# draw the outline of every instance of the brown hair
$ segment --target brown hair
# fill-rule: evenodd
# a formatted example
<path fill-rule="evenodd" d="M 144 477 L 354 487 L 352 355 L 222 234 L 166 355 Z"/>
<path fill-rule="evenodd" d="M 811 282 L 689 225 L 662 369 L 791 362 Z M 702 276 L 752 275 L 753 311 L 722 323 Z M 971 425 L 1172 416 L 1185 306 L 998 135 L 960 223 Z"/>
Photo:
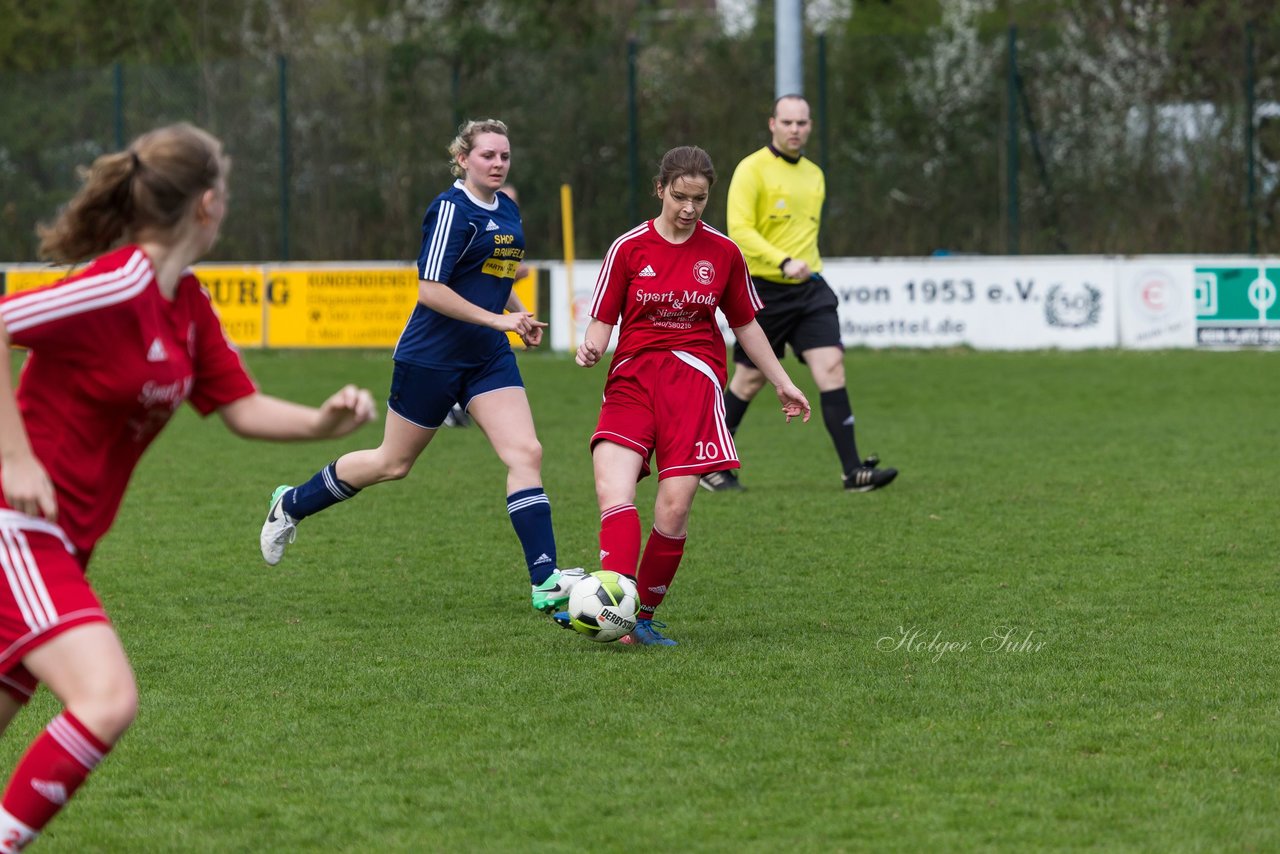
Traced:
<path fill-rule="evenodd" d="M 496 119 L 467 120 L 459 126 L 458 134 L 448 147 L 451 171 L 454 176 L 460 178 L 464 177 L 464 172 L 457 162 L 457 156 L 469 154 L 473 148 L 475 139 L 480 133 L 495 133 L 505 136 L 509 136 L 507 126 L 501 121 Z"/>
<path fill-rule="evenodd" d="M 713 186 L 716 179 L 716 172 L 709 154 L 698 146 L 681 146 L 670 150 L 665 154 L 660 164 L 659 172 L 654 178 L 656 194 L 657 188 L 669 186 L 677 177 L 704 177 L 708 182 L 708 187 Z"/>
<path fill-rule="evenodd" d="M 803 95 L 791 93 L 780 96 L 775 100 L 770 116 L 772 118 L 777 118 L 777 109 L 781 102 L 788 100 L 795 100 L 803 102 L 807 105 L 808 103 Z"/>
<path fill-rule="evenodd" d="M 57 262 L 72 263 L 87 259 L 111 247 L 122 236 L 134 237 L 139 231 L 169 232 L 177 226 L 203 192 L 214 187 L 231 166 L 219 140 L 207 132 L 186 122 L 151 130 L 136 139 L 126 150 L 100 156 L 89 166 L 78 170 L 83 184 L 51 224 L 37 226 L 41 256 Z"/>

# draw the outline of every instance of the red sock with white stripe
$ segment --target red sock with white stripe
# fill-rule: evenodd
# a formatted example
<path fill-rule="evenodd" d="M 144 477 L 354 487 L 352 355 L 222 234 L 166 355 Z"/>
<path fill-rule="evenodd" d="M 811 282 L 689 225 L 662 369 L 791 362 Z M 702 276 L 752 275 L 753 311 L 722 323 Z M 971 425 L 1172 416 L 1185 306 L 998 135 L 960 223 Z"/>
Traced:
<path fill-rule="evenodd" d="M 651 532 L 640 563 L 637 584 L 640 602 L 639 617 L 643 619 L 652 619 L 654 612 L 666 595 L 681 562 L 687 537 L 669 537 L 655 528 Z"/>
<path fill-rule="evenodd" d="M 111 748 L 96 737 L 67 710 L 52 720 L 43 732 L 34 740 L 12 774 L 0 805 L 0 852 L 19 851 L 40 832 L 66 803 Z"/>
<path fill-rule="evenodd" d="M 634 504 L 623 504 L 608 508 L 601 513 L 600 546 L 601 568 L 635 578 L 639 559 L 641 534 L 638 512 Z"/>

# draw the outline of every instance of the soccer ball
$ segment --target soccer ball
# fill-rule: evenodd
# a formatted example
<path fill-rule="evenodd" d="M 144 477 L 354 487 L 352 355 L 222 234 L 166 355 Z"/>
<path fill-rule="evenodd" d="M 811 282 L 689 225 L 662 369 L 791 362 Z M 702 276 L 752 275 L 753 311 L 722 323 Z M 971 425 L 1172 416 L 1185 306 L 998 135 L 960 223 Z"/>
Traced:
<path fill-rule="evenodd" d="M 570 593 L 568 608 L 571 627 L 597 642 L 609 642 L 618 640 L 635 629 L 639 603 L 637 590 L 634 580 L 611 571 L 597 571 L 591 573 L 575 584 Z"/>

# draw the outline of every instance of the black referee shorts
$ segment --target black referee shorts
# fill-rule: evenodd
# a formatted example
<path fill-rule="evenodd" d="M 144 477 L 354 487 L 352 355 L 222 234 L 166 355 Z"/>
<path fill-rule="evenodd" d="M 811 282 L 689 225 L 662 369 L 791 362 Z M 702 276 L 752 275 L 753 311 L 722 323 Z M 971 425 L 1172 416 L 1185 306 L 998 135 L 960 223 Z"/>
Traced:
<path fill-rule="evenodd" d="M 753 277 L 753 283 L 765 306 L 755 318 L 767 337 L 775 355 L 781 360 L 784 356 L 786 346 L 790 345 L 799 360 L 803 363 L 802 352 L 817 347 L 836 346 L 842 349 L 837 296 L 821 276 L 815 276 L 805 282 L 794 284 L 783 284 Z M 756 367 L 736 341 L 733 352 L 733 362 L 749 367 Z"/>

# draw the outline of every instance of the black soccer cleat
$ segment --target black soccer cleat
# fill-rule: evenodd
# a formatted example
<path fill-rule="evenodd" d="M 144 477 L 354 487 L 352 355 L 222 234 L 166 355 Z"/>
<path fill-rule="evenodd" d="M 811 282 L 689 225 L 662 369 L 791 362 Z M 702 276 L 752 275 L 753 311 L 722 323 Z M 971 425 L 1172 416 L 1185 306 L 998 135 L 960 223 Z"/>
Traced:
<path fill-rule="evenodd" d="M 897 477 L 898 471 L 893 468 L 877 468 L 878 459 L 869 458 L 863 466 L 859 467 L 844 475 L 843 482 L 846 491 L 855 492 L 868 492 L 888 486 Z"/>
<path fill-rule="evenodd" d="M 700 478 L 699 485 L 706 490 L 713 492 L 745 491 L 745 487 L 742 486 L 733 470 L 723 470 L 708 473 Z"/>

